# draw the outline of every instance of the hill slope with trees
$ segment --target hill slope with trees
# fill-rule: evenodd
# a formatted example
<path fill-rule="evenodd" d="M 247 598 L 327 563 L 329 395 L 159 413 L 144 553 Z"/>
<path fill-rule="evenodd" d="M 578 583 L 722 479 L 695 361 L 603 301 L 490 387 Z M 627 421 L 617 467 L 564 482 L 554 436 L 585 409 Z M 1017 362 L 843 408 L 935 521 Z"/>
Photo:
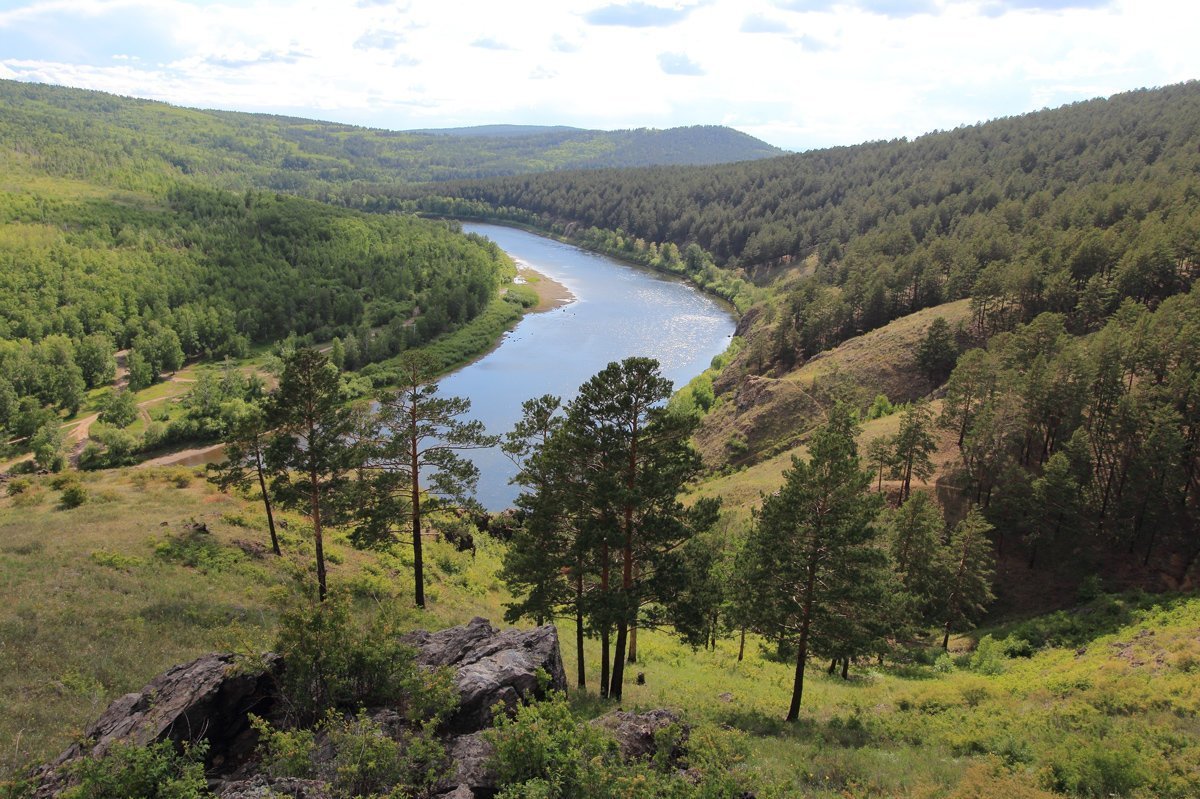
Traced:
<path fill-rule="evenodd" d="M 684 274 L 738 303 L 740 345 L 724 366 L 691 387 L 690 406 L 704 416 L 698 436 L 712 468 L 750 464 L 800 444 L 836 400 L 848 400 L 865 415 L 876 394 L 899 404 L 945 394 L 940 425 L 954 436 L 957 465 L 939 476 L 988 515 L 1001 550 L 1039 569 L 1083 562 L 1114 580 L 1143 568 L 1140 579 L 1157 587 L 1191 585 L 1200 548 L 1200 420 L 1196 415 L 1199 311 L 1193 286 L 1200 273 L 1200 150 L 1200 82 L 1119 95 L 901 141 L 869 143 L 734 165 L 533 175 L 425 188 L 410 202 L 431 212 L 507 219 L 551 231 L 641 263 Z M 871 337 L 890 323 L 900 326 L 880 340 Z M 902 339 L 905 345 L 879 351 L 880 342 Z"/>
<path fill-rule="evenodd" d="M 106 184 L 131 189 L 156 187 L 184 176 L 200 177 L 208 184 L 241 191 L 250 188 L 277 190 L 354 205 L 364 196 L 416 183 L 557 170 L 666 164 L 711 164 L 776 156 L 782 151 L 743 133 L 719 126 L 608 131 L 535 127 L 513 130 L 392 131 L 282 116 L 184 108 L 93 91 L 0 80 L 0 132 L 13 156 L 55 176 L 101 180 Z"/>

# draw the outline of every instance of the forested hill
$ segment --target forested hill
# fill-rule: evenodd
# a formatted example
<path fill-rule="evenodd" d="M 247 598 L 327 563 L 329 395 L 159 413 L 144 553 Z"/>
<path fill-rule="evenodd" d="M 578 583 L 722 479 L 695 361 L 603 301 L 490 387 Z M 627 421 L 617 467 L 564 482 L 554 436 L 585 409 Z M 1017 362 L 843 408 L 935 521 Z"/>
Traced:
<path fill-rule="evenodd" d="M 708 164 L 774 156 L 781 151 L 747 135 L 721 127 L 610 131 L 545 128 L 506 130 L 397 132 L 281 116 L 190 109 L 92 91 L 0 80 L 0 135 L 8 150 L 66 177 L 103 176 L 111 184 L 133 189 L 189 175 L 229 189 L 265 188 L 336 200 L 387 187 L 423 182 L 578 168 L 678 164 Z"/>
<path fill-rule="evenodd" d="M 821 150 L 760 161 L 702 168 L 664 168 L 525 176 L 431 188 L 427 190 L 519 209 L 587 226 L 620 231 L 655 242 L 697 243 L 724 265 L 745 266 L 817 252 L 827 261 L 840 258 L 850 241 L 869 236 L 856 250 L 901 254 L 943 235 L 968 235 L 960 226 L 965 218 L 1008 215 L 1004 227 L 1018 227 L 1012 216 L 1020 204 L 1022 216 L 1041 217 L 1063 205 L 1050 203 L 1069 191 L 1073 207 L 1092 212 L 1098 225 L 1109 228 L 1138 207 L 1136 197 L 1162 202 L 1190 176 L 1198 155 L 1194 145 L 1200 133 L 1200 83 L 1192 82 L 1161 89 L 1139 91 L 920 137 Z"/>
<path fill-rule="evenodd" d="M 425 188 L 418 205 L 433 212 L 509 218 L 571 235 L 633 259 L 684 272 L 719 289 L 746 310 L 760 296 L 749 283 L 780 288 L 770 310 L 781 314 L 776 336 L 759 355 L 760 365 L 796 363 L 854 334 L 879 327 L 891 319 L 949 300 L 987 294 L 982 323 L 995 328 L 1046 309 L 1102 319 L 1106 312 L 1084 308 L 1099 294 L 1110 311 L 1123 296 L 1153 303 L 1186 287 L 1200 258 L 1200 195 L 1195 184 L 1200 170 L 1200 82 L 1140 91 L 902 141 L 871 143 L 752 162 L 706 167 L 672 167 L 533 175 Z"/>
<path fill-rule="evenodd" d="M 849 400 L 863 416 L 897 402 L 920 402 L 875 449 L 880 486 L 887 473 L 908 475 L 938 440 L 943 464 L 935 490 L 949 510 L 978 504 L 995 531 L 998 550 L 1046 570 L 1077 563 L 1083 572 L 1125 579 L 1133 563 L 1152 571 L 1138 585 L 1187 585 L 1200 547 L 1200 287 L 1200 83 L 1190 82 L 922 136 L 914 141 L 879 142 L 727 166 L 561 173 L 431 187 L 415 204 L 437 214 L 496 216 L 555 231 L 631 260 L 682 273 L 734 300 L 743 311 L 736 354 L 694 383 L 684 402 L 703 417 L 698 438 L 714 470 L 743 467 L 798 448 L 836 400 Z"/>

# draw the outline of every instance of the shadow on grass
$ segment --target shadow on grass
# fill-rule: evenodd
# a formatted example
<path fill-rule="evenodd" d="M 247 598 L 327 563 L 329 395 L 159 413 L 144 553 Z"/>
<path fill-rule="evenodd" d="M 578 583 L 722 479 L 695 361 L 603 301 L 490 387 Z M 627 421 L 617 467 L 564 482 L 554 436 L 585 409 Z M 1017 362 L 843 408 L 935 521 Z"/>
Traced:
<path fill-rule="evenodd" d="M 1034 649 L 1047 647 L 1079 648 L 1100 637 L 1111 634 L 1134 623 L 1137 614 L 1157 607 L 1168 612 L 1191 600 L 1187 595 L 1157 595 L 1136 591 L 1117 595 L 1102 595 L 1083 605 L 978 631 L 977 635 L 989 634 L 996 638 L 1018 638 L 1025 641 Z"/>
<path fill-rule="evenodd" d="M 826 720 L 822 720 L 802 715 L 796 722 L 787 722 L 781 717 L 768 714 L 756 709 L 727 708 L 716 715 L 717 723 L 743 732 L 751 736 L 767 738 L 786 738 L 807 743 L 858 749 L 875 742 L 871 734 L 858 715 L 854 714 L 845 717 L 836 715 Z"/>

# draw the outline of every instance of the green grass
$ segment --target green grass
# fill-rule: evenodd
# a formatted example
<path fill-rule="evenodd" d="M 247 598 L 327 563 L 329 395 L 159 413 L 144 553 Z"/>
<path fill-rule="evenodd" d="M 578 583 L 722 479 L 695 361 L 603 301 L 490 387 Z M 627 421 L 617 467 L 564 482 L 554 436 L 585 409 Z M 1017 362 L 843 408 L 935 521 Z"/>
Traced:
<path fill-rule="evenodd" d="M 696 442 L 707 463 L 715 467 L 729 463 L 741 465 L 758 463 L 796 447 L 835 401 L 844 401 L 864 411 L 878 394 L 884 394 L 897 404 L 925 396 L 933 387 L 913 366 L 914 353 L 929 324 L 940 315 L 953 326 L 969 316 L 969 300 L 958 300 L 908 315 L 826 351 L 778 377 L 752 376 L 739 383 L 737 403 L 726 396 L 704 420 Z M 742 444 L 736 448 L 729 446 L 732 439 L 739 438 Z M 740 359 L 734 359 L 733 368 L 739 368 Z"/>
<path fill-rule="evenodd" d="M 281 531 L 286 558 L 253 557 L 234 542 L 268 545 L 261 504 L 219 493 L 191 468 L 125 470 L 78 474 L 90 497 L 81 507 L 65 511 L 49 478 L 29 478 L 33 485 L 20 496 L 0 495 L 0 608 L 0 743 L 0 777 L 26 764 L 51 759 L 94 721 L 113 698 L 138 689 L 169 666 L 215 650 L 265 650 L 274 638 L 277 598 L 289 594 L 293 571 L 308 568 L 313 556 L 302 518 L 281 513 L 289 528 Z M 498 544 L 484 538 L 474 559 L 437 540 L 428 542 L 429 613 L 407 612 L 412 625 L 436 628 L 467 621 L 474 615 L 501 618 Z M 393 601 L 402 608 L 412 605 L 411 553 L 404 547 L 395 555 L 356 552 L 335 531 L 328 546 L 331 588 L 350 591 L 364 606 Z M 193 522 L 204 522 L 210 533 L 195 533 Z"/>
<path fill-rule="evenodd" d="M 693 651 L 662 632 L 639 632 L 640 663 L 630 668 L 647 676 L 644 687 L 627 680 L 623 704 L 626 709 L 671 706 L 748 733 L 754 755 L 750 761 L 764 783 L 783 782 L 791 796 L 970 796 L 974 786 L 984 786 L 979 796 L 1036 795 L 1054 788 L 1085 796 L 1188 797 L 1200 792 L 1200 597 L 1106 597 L 1079 611 L 1090 621 L 1077 626 L 1074 640 L 1088 639 L 1085 653 L 1073 648 L 1048 648 L 1028 658 L 1005 658 L 999 675 L 985 676 L 964 665 L 943 674 L 930 665 L 857 665 L 848 681 L 824 673 L 821 662 L 809 665 L 800 722 L 791 726 L 782 721 L 790 695 L 793 666 L 762 658 L 757 641 L 747 642 L 747 660 L 738 664 L 736 640 L 721 641 L 715 652 Z M 565 627 L 567 674 L 575 677 L 573 638 Z M 589 644 L 589 683 L 595 691 L 598 648 Z M 962 639 L 953 642 L 961 651 L 973 642 Z"/>
<path fill-rule="evenodd" d="M 1084 607 L 980 631 L 971 638 L 952 639 L 953 660 L 935 665 L 937 647 L 918 652 L 907 663 L 855 664 L 848 681 L 825 674 L 820 661 L 810 665 L 799 723 L 784 724 L 793 666 L 764 657 L 758 640 L 749 640 L 746 660 L 738 664 L 735 638 L 720 641 L 715 651 L 694 651 L 663 631 L 639 631 L 640 661 L 627 672 L 623 708 L 670 707 L 745 733 L 752 755 L 747 765 L 762 785 L 777 785 L 781 797 L 1045 797 L 1051 789 L 1074 796 L 1187 797 L 1200 793 L 1200 598 L 1192 596 L 1102 596 Z M 262 509 L 251 499 L 219 494 L 191 469 L 133 469 L 80 475 L 89 499 L 77 509 L 64 510 L 51 478 L 34 478 L 22 495 L 0 497 L 0 590 L 7 599 L 0 611 L 0 774 L 55 756 L 119 695 L 137 689 L 169 666 L 217 649 L 263 650 L 273 641 L 278 598 L 291 595 L 291 572 L 308 568 L 312 554 L 303 518 L 284 513 L 284 560 L 252 552 L 267 543 Z M 504 545 L 480 535 L 474 557 L 432 539 L 427 545 L 428 612 L 412 610 L 411 553 L 406 545 L 390 553 L 356 552 L 336 530 L 329 541 L 330 586 L 350 593 L 362 607 L 393 606 L 408 626 L 438 628 L 480 615 L 499 623 L 507 596 L 497 574 Z M 587 641 L 588 691 L 574 690 L 574 627 L 562 624 L 562 648 L 576 712 L 594 716 L 608 708 L 596 698 L 598 643 Z M 1027 657 L 999 657 L 991 674 L 972 670 L 969 649 L 984 634 L 1028 642 Z"/>

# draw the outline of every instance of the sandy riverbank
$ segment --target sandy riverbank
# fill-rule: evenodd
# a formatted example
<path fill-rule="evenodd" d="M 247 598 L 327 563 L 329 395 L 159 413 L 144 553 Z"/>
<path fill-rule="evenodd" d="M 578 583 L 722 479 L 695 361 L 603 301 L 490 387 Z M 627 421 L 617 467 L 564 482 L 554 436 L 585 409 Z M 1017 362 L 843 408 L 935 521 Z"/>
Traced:
<path fill-rule="evenodd" d="M 531 311 L 537 313 L 553 310 L 574 301 L 576 298 L 569 288 L 560 282 L 523 264 L 518 264 L 518 281 L 530 286 L 538 295 L 538 304 Z"/>

